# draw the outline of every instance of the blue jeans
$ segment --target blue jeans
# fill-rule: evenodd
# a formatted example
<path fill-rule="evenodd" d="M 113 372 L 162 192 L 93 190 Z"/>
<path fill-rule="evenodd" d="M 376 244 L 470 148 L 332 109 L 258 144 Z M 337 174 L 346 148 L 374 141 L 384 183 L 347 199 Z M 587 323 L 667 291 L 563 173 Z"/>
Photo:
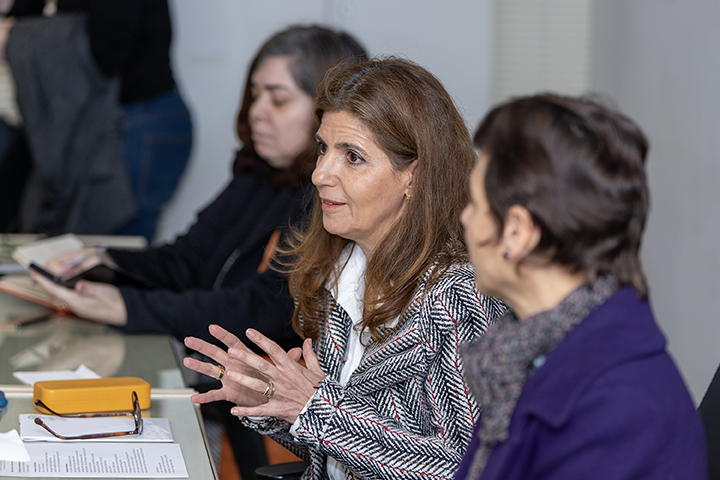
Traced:
<path fill-rule="evenodd" d="M 178 91 L 174 90 L 155 98 L 123 107 L 125 119 L 124 146 L 126 161 L 133 193 L 137 208 L 137 215 L 132 221 L 115 233 L 123 235 L 143 235 L 150 243 L 154 235 L 157 221 L 164 203 L 170 199 L 188 162 L 192 141 L 192 126 L 189 112 Z"/>

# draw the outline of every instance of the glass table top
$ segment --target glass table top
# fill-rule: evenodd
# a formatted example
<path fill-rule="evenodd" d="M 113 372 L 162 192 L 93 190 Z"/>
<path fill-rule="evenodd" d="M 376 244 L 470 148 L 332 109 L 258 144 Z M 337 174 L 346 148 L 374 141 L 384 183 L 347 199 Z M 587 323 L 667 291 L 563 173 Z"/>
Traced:
<path fill-rule="evenodd" d="M 30 305 L 16 304 L 13 296 L 0 291 L 0 384 L 21 384 L 12 374 L 17 371 L 72 370 L 83 364 L 103 377 L 135 376 L 142 378 L 156 388 L 184 388 L 185 384 L 170 336 L 161 334 L 124 334 L 112 327 L 67 316 L 51 315 L 50 319 L 17 328 L 2 328 L 3 323 L 42 311 L 29 302 L 22 301 Z M 16 308 L 21 305 L 25 310 Z"/>

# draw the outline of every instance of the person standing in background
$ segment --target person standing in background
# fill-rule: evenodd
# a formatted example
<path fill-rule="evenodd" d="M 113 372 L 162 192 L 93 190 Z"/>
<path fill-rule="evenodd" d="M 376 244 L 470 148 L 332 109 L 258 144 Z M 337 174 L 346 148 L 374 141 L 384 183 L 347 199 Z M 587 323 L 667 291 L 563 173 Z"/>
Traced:
<path fill-rule="evenodd" d="M 86 15 L 85 24 L 91 52 L 99 70 L 108 77 L 118 77 L 120 81 L 118 101 L 122 109 L 122 146 L 136 211 L 134 217 L 112 232 L 85 232 L 141 235 L 152 241 L 163 204 L 170 199 L 188 162 L 192 141 L 192 126 L 189 112 L 176 86 L 170 64 L 171 24 L 167 0 L 58 0 L 54 2 L 43 0 L 17 0 L 7 13 L 6 22 L 19 21 L 24 18 L 42 15 L 80 13 Z"/>

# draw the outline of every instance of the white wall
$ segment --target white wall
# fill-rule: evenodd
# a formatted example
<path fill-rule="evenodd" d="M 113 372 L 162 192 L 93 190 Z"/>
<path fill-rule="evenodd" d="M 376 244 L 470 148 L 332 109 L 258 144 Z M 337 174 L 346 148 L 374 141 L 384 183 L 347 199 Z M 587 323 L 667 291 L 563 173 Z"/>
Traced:
<path fill-rule="evenodd" d="M 191 162 L 175 197 L 164 213 L 159 230 L 159 242 L 170 240 L 187 228 L 200 208 L 212 200 L 230 178 L 230 165 L 238 144 L 234 131 L 234 123 L 248 64 L 260 44 L 278 30 L 295 23 L 322 23 L 332 27 L 345 29 L 357 37 L 372 54 L 401 55 L 425 66 L 439 77 L 456 100 L 469 125 L 474 126 L 489 106 L 490 93 L 492 0 L 455 0 L 448 2 L 433 0 L 264 0 L 260 1 L 216 0 L 201 2 L 197 0 L 170 0 L 174 31 L 173 62 L 176 79 L 193 115 L 195 134 Z"/>
<path fill-rule="evenodd" d="M 701 399 L 720 360 L 720 323 L 717 318 L 720 295 L 720 161 L 720 27 L 720 2 L 701 0 L 648 0 L 618 1 L 595 0 L 595 12 L 592 87 L 612 96 L 620 108 L 640 124 L 651 142 L 648 166 L 652 206 L 643 246 L 643 260 L 651 289 L 651 300 L 659 322 L 667 335 L 670 349 L 681 369 L 697 402 Z"/>
<path fill-rule="evenodd" d="M 496 0 L 495 23 L 492 100 L 497 103 L 513 96 L 532 94 L 541 91 L 552 91 L 569 95 L 583 94 L 589 85 L 592 0 Z"/>

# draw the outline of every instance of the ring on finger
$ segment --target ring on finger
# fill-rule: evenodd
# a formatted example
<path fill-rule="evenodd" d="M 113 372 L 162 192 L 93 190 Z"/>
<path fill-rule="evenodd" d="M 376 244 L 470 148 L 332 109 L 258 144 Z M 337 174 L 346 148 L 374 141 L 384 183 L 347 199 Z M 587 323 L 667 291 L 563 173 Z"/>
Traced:
<path fill-rule="evenodd" d="M 219 381 L 223 379 L 226 370 L 224 366 L 222 365 L 218 365 L 219 370 L 217 376 L 214 378 Z"/>
<path fill-rule="evenodd" d="M 268 381 L 266 385 L 266 388 L 262 395 L 268 398 L 272 397 L 275 392 L 275 387 L 272 381 Z"/>

